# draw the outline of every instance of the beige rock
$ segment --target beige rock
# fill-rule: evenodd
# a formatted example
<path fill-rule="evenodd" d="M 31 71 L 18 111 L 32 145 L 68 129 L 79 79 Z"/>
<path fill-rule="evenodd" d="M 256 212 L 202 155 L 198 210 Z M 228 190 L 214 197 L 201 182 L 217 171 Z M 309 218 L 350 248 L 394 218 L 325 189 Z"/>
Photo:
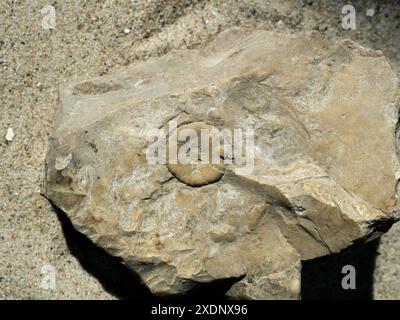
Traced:
<path fill-rule="evenodd" d="M 396 135 L 398 90 L 396 77 L 381 52 L 363 48 L 350 41 L 330 42 L 313 35 L 273 33 L 259 30 L 232 29 L 223 33 L 205 49 L 178 51 L 128 67 L 117 74 L 72 82 L 61 87 L 59 109 L 46 160 L 46 179 L 43 192 L 53 203 L 67 213 L 75 227 L 111 254 L 122 258 L 129 268 L 139 274 L 144 283 L 156 294 L 183 294 L 199 284 L 217 279 L 238 279 L 226 294 L 234 298 L 261 299 L 295 299 L 300 297 L 300 277 L 301 261 L 341 251 L 356 241 L 369 239 L 391 225 L 396 218 L 398 161 L 395 143 Z M 235 163 L 222 165 L 150 164 L 145 156 L 150 144 L 145 134 L 155 128 L 167 129 L 170 120 L 176 120 L 179 130 L 183 128 L 254 129 L 254 170 L 246 173 Z M 226 159 L 226 150 L 222 148 L 222 158 Z"/>

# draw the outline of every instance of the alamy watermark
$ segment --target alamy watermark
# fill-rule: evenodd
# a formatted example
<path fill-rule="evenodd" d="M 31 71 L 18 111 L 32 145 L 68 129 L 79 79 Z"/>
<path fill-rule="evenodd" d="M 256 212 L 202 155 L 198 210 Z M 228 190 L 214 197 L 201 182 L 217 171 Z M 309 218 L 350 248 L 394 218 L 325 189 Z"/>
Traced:
<path fill-rule="evenodd" d="M 150 144 L 146 151 L 146 156 L 148 163 L 152 165 L 163 164 L 214 165 L 235 165 L 236 171 L 243 174 L 251 174 L 254 169 L 254 130 L 237 128 L 232 130 L 227 128 L 220 130 L 213 126 L 202 123 L 194 123 L 179 127 L 176 120 L 173 120 L 168 123 L 168 129 L 166 133 L 163 129 L 156 128 L 149 130 L 146 134 L 146 139 Z"/>
<path fill-rule="evenodd" d="M 352 289 L 352 290 L 356 289 L 356 270 L 354 266 L 350 265 L 346 265 L 342 267 L 342 269 L 341 273 L 346 275 L 342 278 L 342 280 L 341 284 L 343 289 L 346 290 Z"/>
<path fill-rule="evenodd" d="M 41 269 L 42 278 L 41 279 L 40 286 L 42 289 L 49 290 L 55 290 L 56 288 L 56 270 L 53 266 L 49 264 L 45 264 Z"/>
<path fill-rule="evenodd" d="M 51 5 L 47 5 L 41 9 L 41 14 L 44 15 L 44 16 L 41 23 L 43 29 L 47 30 L 51 29 L 55 29 L 56 25 L 56 11 L 55 7 Z"/>

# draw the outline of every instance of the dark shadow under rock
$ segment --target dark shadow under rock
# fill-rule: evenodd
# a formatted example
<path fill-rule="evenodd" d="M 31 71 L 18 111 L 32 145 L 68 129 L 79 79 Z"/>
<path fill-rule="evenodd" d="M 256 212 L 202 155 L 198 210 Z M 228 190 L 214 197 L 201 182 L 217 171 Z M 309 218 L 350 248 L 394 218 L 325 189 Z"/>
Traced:
<path fill-rule="evenodd" d="M 103 249 L 97 246 L 89 239 L 84 235 L 76 230 L 69 219 L 63 211 L 54 206 L 53 207 L 61 224 L 67 245 L 72 255 L 76 257 L 83 268 L 100 282 L 106 291 L 121 299 L 154 299 L 154 297 L 145 285 L 142 284 L 137 276 L 121 263 L 121 259 L 111 256 Z"/>
<path fill-rule="evenodd" d="M 355 245 L 344 252 L 308 261 L 302 262 L 302 299 L 305 300 L 373 300 L 373 276 L 379 243 L 379 238 L 368 243 Z M 342 288 L 342 280 L 348 273 L 342 273 L 342 268 L 347 265 L 351 265 L 355 268 L 356 276 L 356 289 L 348 289 L 346 290 Z"/>

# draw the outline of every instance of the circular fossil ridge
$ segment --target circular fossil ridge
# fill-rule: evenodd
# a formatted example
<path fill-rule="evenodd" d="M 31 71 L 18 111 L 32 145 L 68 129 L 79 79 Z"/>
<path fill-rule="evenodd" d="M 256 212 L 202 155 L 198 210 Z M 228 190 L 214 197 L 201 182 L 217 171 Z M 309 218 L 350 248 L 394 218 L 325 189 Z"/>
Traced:
<path fill-rule="evenodd" d="M 223 155 L 223 147 L 221 147 L 219 132 L 217 128 L 211 125 L 201 122 L 194 122 L 180 126 L 170 134 L 168 138 L 167 157 L 167 166 L 172 175 L 185 184 L 194 187 L 199 187 L 211 184 L 217 182 L 223 177 L 225 168 L 222 157 Z M 213 160 L 212 155 L 218 155 L 218 161 Z M 208 150 L 203 150 L 204 145 L 208 147 Z M 208 143 L 201 140 L 207 139 Z M 171 157 L 171 155 L 176 155 L 176 157 Z M 184 154 L 184 159 L 181 158 Z"/>

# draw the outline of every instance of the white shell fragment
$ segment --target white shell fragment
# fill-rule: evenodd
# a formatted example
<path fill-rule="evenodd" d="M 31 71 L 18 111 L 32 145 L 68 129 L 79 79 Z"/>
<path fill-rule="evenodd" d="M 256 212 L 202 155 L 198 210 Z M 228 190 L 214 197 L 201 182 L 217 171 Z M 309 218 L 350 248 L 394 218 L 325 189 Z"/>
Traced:
<path fill-rule="evenodd" d="M 6 141 L 11 142 L 12 142 L 15 136 L 13 129 L 14 128 L 9 127 L 7 130 L 7 132 L 5 137 Z"/>

